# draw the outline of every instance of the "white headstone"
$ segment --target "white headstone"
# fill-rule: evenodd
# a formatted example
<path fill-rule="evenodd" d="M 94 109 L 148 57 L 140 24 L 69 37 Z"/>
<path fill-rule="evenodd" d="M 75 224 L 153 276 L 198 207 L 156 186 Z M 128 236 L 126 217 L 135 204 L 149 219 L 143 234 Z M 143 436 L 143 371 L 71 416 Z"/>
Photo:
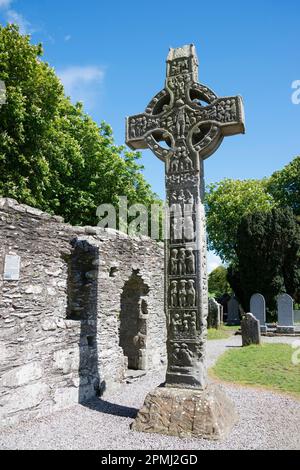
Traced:
<path fill-rule="evenodd" d="M 294 302 L 292 298 L 287 294 L 283 294 L 278 297 L 277 301 L 278 315 L 278 329 L 283 332 L 288 332 L 294 330 L 294 313 L 293 306 Z"/>
<path fill-rule="evenodd" d="M 252 296 L 250 300 L 250 311 L 255 317 L 260 322 L 261 330 L 265 330 L 266 328 L 266 324 L 265 326 L 266 320 L 266 306 L 264 296 L 258 293 L 253 295 Z"/>
<path fill-rule="evenodd" d="M 5 262 L 3 278 L 4 280 L 15 281 L 19 280 L 20 274 L 20 257 L 16 255 L 6 255 L 5 258 Z"/>

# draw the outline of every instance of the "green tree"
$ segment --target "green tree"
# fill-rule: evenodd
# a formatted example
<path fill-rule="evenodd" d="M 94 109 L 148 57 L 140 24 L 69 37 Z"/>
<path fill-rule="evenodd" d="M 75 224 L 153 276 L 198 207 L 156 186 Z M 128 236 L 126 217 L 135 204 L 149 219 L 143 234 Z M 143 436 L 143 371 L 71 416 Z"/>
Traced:
<path fill-rule="evenodd" d="M 249 311 L 251 296 L 255 293 L 260 293 L 264 295 L 269 313 L 276 311 L 276 297 L 281 293 L 287 292 L 299 303 L 300 287 L 300 228 L 293 213 L 290 208 L 274 208 L 269 213 L 257 212 L 243 217 L 238 229 L 236 250 L 238 263 L 228 269 L 228 279 L 232 287 L 246 311 Z"/>
<path fill-rule="evenodd" d="M 273 196 L 276 201 L 282 206 L 286 206 L 291 207 L 294 212 L 298 217 L 298 221 L 300 218 L 300 156 L 298 156 L 290 163 L 281 170 L 274 173 L 269 180 L 267 186 L 269 191 Z"/>
<path fill-rule="evenodd" d="M 206 199 L 207 224 L 209 248 L 217 253 L 224 262 L 234 262 L 236 259 L 236 251 L 237 229 L 243 217 L 256 211 L 270 212 L 275 203 L 274 198 L 266 191 L 267 180 L 239 180 L 225 179 L 216 184 L 211 184 L 208 188 Z"/>
<path fill-rule="evenodd" d="M 118 195 L 127 196 L 129 204 L 142 203 L 147 206 L 159 200 L 145 180 L 141 172 L 143 168 L 139 163 L 140 154 L 135 152 L 127 152 L 124 146 L 115 146 L 110 126 L 104 123 L 99 126 L 84 112 L 81 104 L 73 105 L 65 95 L 62 84 L 51 67 L 41 60 L 42 52 L 42 45 L 31 45 L 29 36 L 24 36 L 19 33 L 18 27 L 11 25 L 0 28 L 0 80 L 5 82 L 7 94 L 7 103 L 0 108 L 0 195 L 15 198 L 19 201 L 62 216 L 72 224 L 96 224 L 96 208 L 102 203 L 116 203 Z"/>
<path fill-rule="evenodd" d="M 210 273 L 208 279 L 208 285 L 209 293 L 215 297 L 217 298 L 230 291 L 230 286 L 227 280 L 227 269 L 223 266 L 219 266 Z"/>

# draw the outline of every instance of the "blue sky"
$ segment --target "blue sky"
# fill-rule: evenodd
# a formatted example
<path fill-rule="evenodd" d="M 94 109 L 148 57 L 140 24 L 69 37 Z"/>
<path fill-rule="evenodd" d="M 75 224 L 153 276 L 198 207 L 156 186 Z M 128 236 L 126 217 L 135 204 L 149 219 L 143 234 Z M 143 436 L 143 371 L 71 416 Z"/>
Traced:
<path fill-rule="evenodd" d="M 112 125 L 117 143 L 124 144 L 124 126 L 125 116 L 143 111 L 150 100 L 164 85 L 165 75 L 165 61 L 169 48 L 191 43 L 196 45 L 200 63 L 199 72 L 200 81 L 211 87 L 219 96 L 241 94 L 244 98 L 246 118 L 246 135 L 226 138 L 218 152 L 205 162 L 206 183 L 218 181 L 225 177 L 238 179 L 264 177 L 281 168 L 300 153 L 300 106 L 292 103 L 292 83 L 300 78 L 300 37 L 299 30 L 300 0 L 287 0 L 241 1 L 233 0 L 208 2 L 200 0 L 181 1 L 177 0 L 128 1 L 75 0 L 0 0 L 0 22 L 15 21 L 19 23 L 23 31 L 31 33 L 33 42 L 43 42 L 46 59 L 58 72 L 73 100 L 80 99 L 84 101 L 86 110 L 99 122 L 105 120 Z M 164 198 L 164 170 L 162 164 L 148 151 L 143 151 L 143 162 L 147 179 L 158 194 Z"/>

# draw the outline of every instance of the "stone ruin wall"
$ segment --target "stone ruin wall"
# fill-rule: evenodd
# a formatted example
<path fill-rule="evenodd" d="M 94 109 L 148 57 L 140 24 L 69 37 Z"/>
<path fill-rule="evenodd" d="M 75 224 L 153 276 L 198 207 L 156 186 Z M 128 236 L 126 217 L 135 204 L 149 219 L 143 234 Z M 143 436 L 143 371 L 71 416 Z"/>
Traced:
<path fill-rule="evenodd" d="M 127 368 L 127 361 L 120 346 L 119 333 L 126 334 L 126 316 L 131 310 L 131 293 L 136 292 L 134 310 L 140 309 L 139 318 L 132 319 L 131 330 L 137 332 L 142 324 L 141 333 L 135 339 L 135 349 L 142 357 L 137 362 L 138 368 L 157 369 L 164 365 L 166 357 L 165 344 L 166 329 L 163 302 L 163 247 L 149 238 L 130 238 L 118 232 L 108 231 L 95 227 L 73 227 L 64 223 L 61 218 L 49 215 L 9 199 L 0 199 L 0 425 L 14 424 L 24 419 L 42 416 L 84 401 L 98 394 L 105 395 L 122 381 Z M 7 254 L 21 256 L 20 281 L 3 280 L 4 262 Z"/>

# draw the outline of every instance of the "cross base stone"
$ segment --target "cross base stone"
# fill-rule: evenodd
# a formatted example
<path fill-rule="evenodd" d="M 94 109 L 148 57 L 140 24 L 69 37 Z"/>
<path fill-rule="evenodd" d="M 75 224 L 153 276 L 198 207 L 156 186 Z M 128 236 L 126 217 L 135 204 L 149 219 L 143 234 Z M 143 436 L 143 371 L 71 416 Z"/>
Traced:
<path fill-rule="evenodd" d="M 142 432 L 157 433 L 180 437 L 191 437 L 215 440 L 219 439 L 223 439 L 228 435 L 238 419 L 237 415 L 231 402 L 220 388 L 214 385 L 210 385 L 204 390 L 197 390 L 177 388 L 167 388 L 160 386 L 146 396 L 144 404 L 132 425 L 132 430 Z"/>

